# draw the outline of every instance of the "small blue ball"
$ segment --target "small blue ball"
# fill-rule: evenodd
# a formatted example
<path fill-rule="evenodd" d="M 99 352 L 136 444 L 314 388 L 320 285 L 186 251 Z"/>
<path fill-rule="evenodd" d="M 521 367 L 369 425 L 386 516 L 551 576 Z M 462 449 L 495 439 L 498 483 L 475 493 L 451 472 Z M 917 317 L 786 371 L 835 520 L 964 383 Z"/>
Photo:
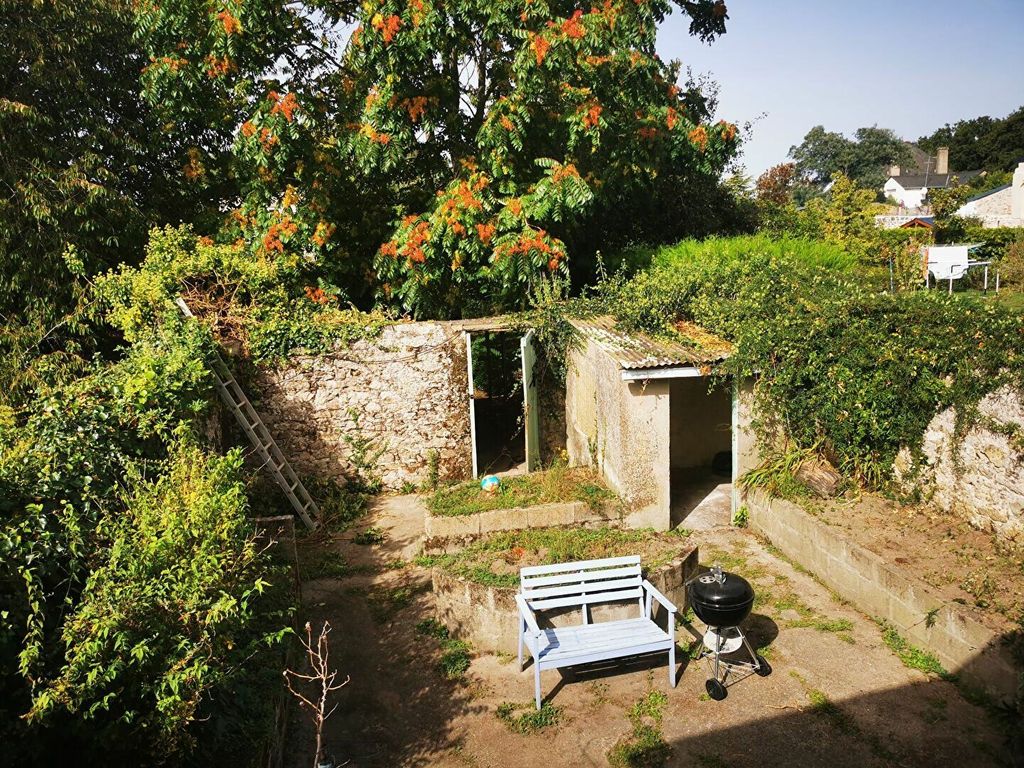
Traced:
<path fill-rule="evenodd" d="M 497 491 L 500 485 L 500 478 L 494 475 L 486 475 L 481 478 L 480 485 L 484 491 L 493 493 Z"/>

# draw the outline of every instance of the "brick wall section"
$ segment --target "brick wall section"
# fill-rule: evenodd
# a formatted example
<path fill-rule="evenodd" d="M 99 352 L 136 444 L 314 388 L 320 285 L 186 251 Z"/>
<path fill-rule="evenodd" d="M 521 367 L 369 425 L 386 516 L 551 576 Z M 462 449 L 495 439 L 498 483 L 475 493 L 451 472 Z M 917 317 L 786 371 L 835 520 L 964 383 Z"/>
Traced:
<path fill-rule="evenodd" d="M 924 437 L 923 450 L 927 463 L 919 476 L 915 475 L 910 453 L 903 450 L 895 463 L 897 476 L 904 477 L 909 490 L 916 481 L 938 507 L 965 518 L 977 528 L 990 531 L 1007 540 L 1024 540 L 1024 450 L 1011 436 L 983 426 L 976 426 L 966 434 L 954 453 L 955 410 L 949 409 L 932 418 Z M 979 415 L 990 420 L 989 424 L 1017 430 L 1017 441 L 1024 439 L 1024 399 L 1007 386 L 985 397 L 979 406 Z"/>
<path fill-rule="evenodd" d="M 813 517 L 793 503 L 753 493 L 746 497 L 752 525 L 788 557 L 807 569 L 836 593 L 870 616 L 890 622 L 911 644 L 933 653 L 947 670 L 958 674 L 966 686 L 982 690 L 995 699 L 1011 703 L 1021 698 L 1022 671 L 1015 666 L 1012 656 L 1001 635 L 978 621 L 967 608 L 954 603 L 944 603 L 922 582 L 888 564 L 884 559 L 847 538 L 841 531 Z M 925 616 L 937 609 L 932 627 L 926 625 Z"/>
<path fill-rule="evenodd" d="M 260 370 L 248 386 L 253 402 L 281 447 L 298 472 L 343 480 L 351 471 L 351 450 L 344 437 L 372 437 L 383 450 L 376 469 L 388 489 L 399 489 L 404 482 L 420 483 L 427 478 L 429 454 L 437 451 L 442 478 L 462 478 L 471 475 L 471 450 L 466 381 L 467 377 L 465 342 L 460 328 L 450 322 L 399 323 L 385 328 L 376 340 L 359 342 L 327 354 L 293 356 L 284 367 Z M 358 430 L 351 411 L 359 413 Z"/>
<path fill-rule="evenodd" d="M 434 568 L 432 575 L 437 619 L 448 627 L 456 637 L 472 644 L 474 650 L 479 652 L 516 654 L 518 612 L 514 599 L 517 588 L 488 587 Z M 675 560 L 645 575 L 651 583 L 677 606 L 677 616 L 682 616 L 688 606 L 684 584 L 696 573 L 698 566 L 698 552 L 695 546 L 684 546 Z M 594 623 L 638 616 L 638 606 L 634 601 L 628 604 L 600 604 L 592 606 L 591 616 Z M 544 612 L 537 617 L 541 627 L 575 625 L 581 623 L 580 609 Z M 665 615 L 660 614 L 655 617 L 662 627 L 665 623 Z M 533 683 L 524 677 L 524 690 L 529 690 Z"/>

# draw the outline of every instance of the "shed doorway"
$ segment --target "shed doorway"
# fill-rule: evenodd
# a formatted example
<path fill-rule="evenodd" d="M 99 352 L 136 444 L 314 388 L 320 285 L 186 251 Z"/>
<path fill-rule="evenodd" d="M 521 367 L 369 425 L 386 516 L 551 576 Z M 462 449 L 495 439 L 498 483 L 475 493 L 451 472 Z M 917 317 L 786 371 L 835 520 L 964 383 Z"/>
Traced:
<path fill-rule="evenodd" d="M 535 356 L 531 329 L 525 335 L 504 329 L 480 332 L 466 332 L 470 418 L 474 477 L 489 474 L 520 474 L 539 468 L 539 446 L 537 396 L 534 378 Z"/>
<path fill-rule="evenodd" d="M 670 445 L 671 527 L 682 526 L 693 529 L 704 529 L 728 524 L 732 514 L 734 450 L 733 418 L 734 402 L 732 381 L 728 379 L 713 381 L 704 376 L 671 378 L 669 391 Z"/>

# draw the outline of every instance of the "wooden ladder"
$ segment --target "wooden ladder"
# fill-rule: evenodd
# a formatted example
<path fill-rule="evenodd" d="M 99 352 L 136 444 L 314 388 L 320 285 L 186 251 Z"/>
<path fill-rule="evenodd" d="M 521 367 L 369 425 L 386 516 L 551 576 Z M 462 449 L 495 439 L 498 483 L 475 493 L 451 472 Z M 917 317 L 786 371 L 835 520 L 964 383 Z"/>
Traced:
<path fill-rule="evenodd" d="M 316 530 L 320 516 L 320 510 L 290 465 L 220 354 L 214 351 L 208 362 L 213 373 L 216 386 L 222 400 L 232 412 L 254 448 L 263 461 L 263 466 L 268 467 L 274 479 L 286 496 L 299 517 L 309 530 Z M 178 297 L 175 302 L 186 317 L 195 317 L 182 298 Z"/>

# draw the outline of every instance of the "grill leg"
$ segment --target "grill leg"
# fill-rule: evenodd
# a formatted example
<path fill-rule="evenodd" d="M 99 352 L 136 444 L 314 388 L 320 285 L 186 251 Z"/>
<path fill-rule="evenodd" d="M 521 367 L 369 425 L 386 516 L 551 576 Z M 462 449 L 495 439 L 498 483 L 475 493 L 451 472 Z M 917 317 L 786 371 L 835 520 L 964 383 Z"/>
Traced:
<path fill-rule="evenodd" d="M 714 673 L 716 680 L 721 681 L 719 670 L 720 668 L 720 651 L 722 638 L 718 628 L 715 628 L 716 643 Z"/>
<path fill-rule="evenodd" d="M 760 664 L 757 655 L 751 646 L 742 630 L 737 627 L 737 631 L 739 632 L 742 642 L 752 659 L 755 671 L 760 670 Z"/>

